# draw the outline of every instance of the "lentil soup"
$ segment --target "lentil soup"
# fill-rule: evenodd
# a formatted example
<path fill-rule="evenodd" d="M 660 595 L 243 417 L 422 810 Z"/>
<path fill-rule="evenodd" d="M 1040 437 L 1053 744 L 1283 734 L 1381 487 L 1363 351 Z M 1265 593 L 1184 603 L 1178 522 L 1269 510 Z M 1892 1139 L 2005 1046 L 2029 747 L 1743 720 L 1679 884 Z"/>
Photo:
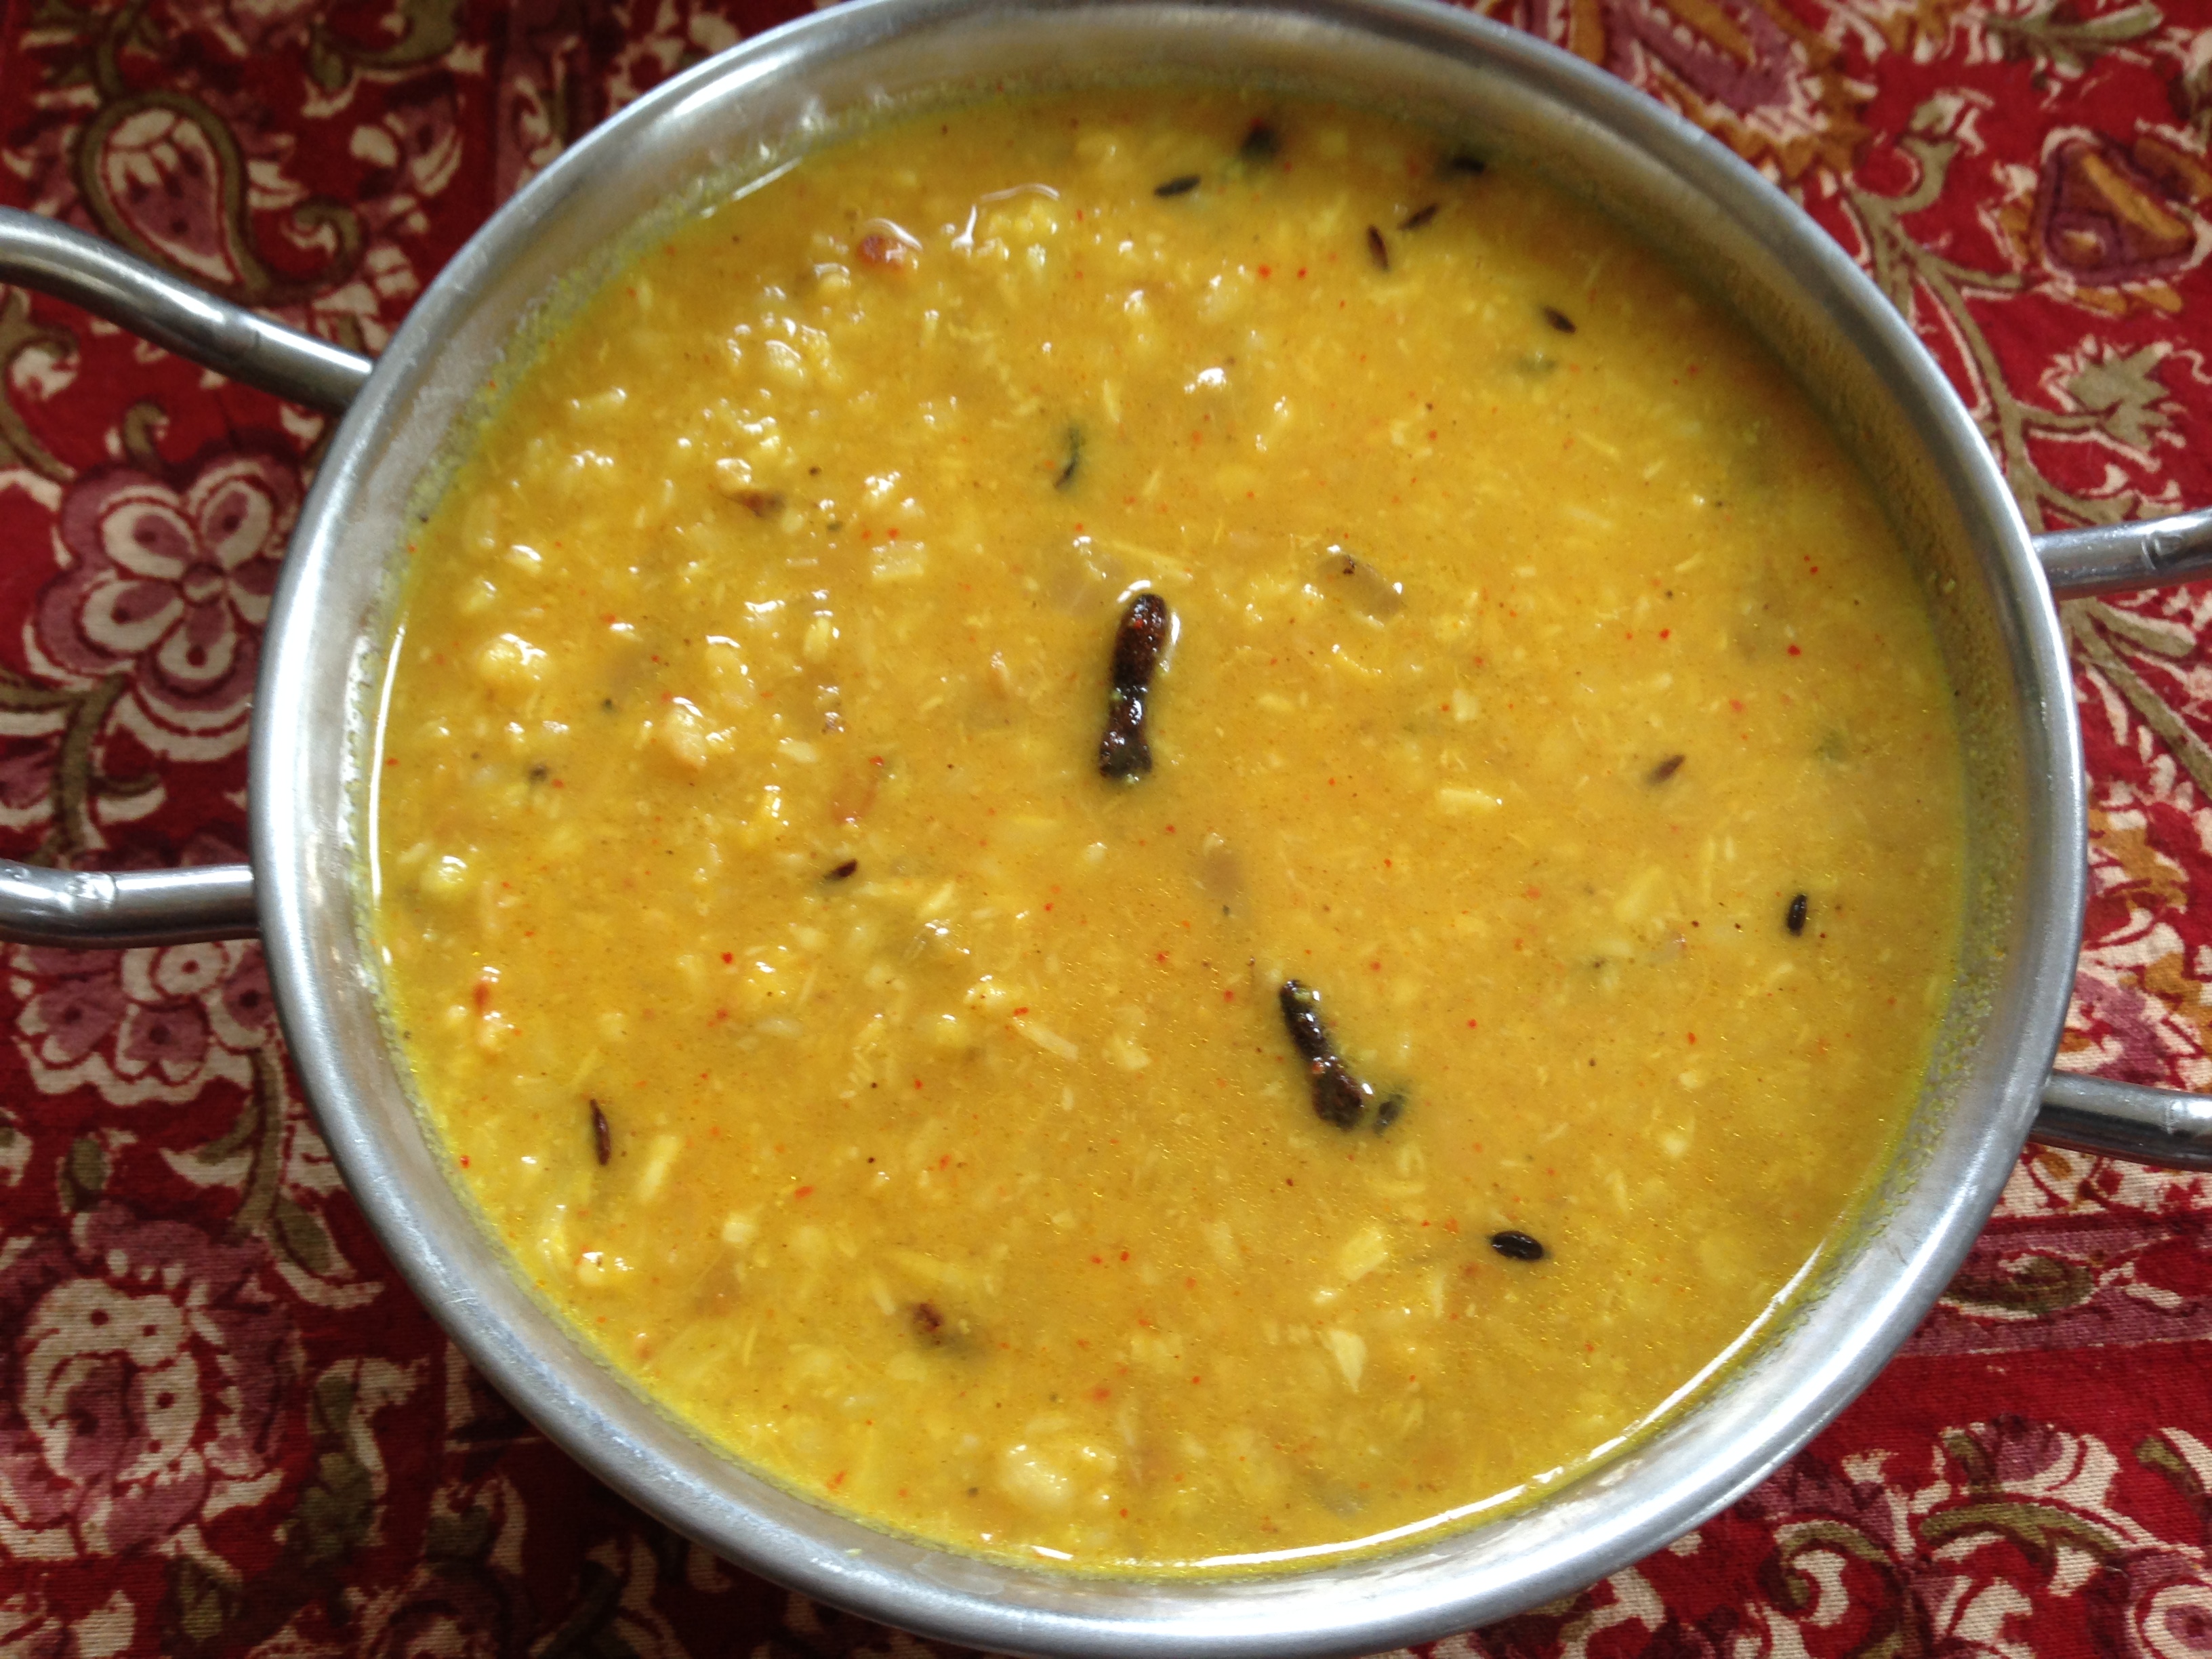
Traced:
<path fill-rule="evenodd" d="M 1222 92 L 1098 91 L 912 118 L 826 148 L 647 246 L 513 373 L 416 543 L 375 767 L 374 883 L 392 1012 L 425 1108 L 520 1271 L 637 1385 L 768 1476 L 883 1524 L 984 1554 L 1121 1572 L 1261 1565 L 1413 1535 L 1519 1498 L 1632 1434 L 1764 1318 L 1849 1214 L 1914 1101 L 1957 955 L 1963 807 L 1951 696 L 1913 578 L 1871 490 L 1781 367 L 1661 259 L 1535 179 L 1375 115 Z"/>

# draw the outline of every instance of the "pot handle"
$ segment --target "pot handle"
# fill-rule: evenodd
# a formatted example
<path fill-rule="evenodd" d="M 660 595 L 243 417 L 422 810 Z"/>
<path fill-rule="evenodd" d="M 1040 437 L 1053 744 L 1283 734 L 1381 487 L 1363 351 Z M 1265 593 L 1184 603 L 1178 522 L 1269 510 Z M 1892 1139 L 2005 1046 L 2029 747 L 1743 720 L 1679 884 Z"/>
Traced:
<path fill-rule="evenodd" d="M 342 414 L 365 383 L 374 365 L 370 360 L 269 321 L 242 307 L 220 301 L 83 232 L 21 210 L 0 208 L 0 279 L 68 300 L 142 337 L 232 378 L 326 413 Z"/>
<path fill-rule="evenodd" d="M 2178 1168 L 2212 1170 L 2212 1097 L 2060 1072 L 2047 1080 L 2031 1138 L 2045 1144 Z M 2169 585 L 2212 574 L 2212 508 L 2172 517 L 2051 533 L 2035 538 L 2034 547 L 2055 599 L 2063 599 L 2124 589 Z"/>
<path fill-rule="evenodd" d="M 2031 1131 L 2031 1138 L 2045 1144 L 2176 1168 L 2212 1170 L 2212 1097 L 2119 1082 L 2095 1076 L 2054 1072 L 2043 1088 L 2041 1108 Z"/>
<path fill-rule="evenodd" d="M 2172 517 L 2051 533 L 2035 538 L 2035 550 L 2055 599 L 2066 599 L 2121 589 L 2169 585 L 2212 575 L 2212 507 Z"/>
<path fill-rule="evenodd" d="M 374 368 L 371 360 L 266 320 L 246 309 L 212 297 L 98 239 L 50 219 L 15 209 L 0 208 L 0 281 L 56 295 L 186 358 L 276 395 L 333 415 L 343 412 Z M 71 872 L 0 860 L 0 940 L 78 948 L 113 948 L 252 936 L 258 931 L 252 869 L 245 865 L 118 872 Z"/>

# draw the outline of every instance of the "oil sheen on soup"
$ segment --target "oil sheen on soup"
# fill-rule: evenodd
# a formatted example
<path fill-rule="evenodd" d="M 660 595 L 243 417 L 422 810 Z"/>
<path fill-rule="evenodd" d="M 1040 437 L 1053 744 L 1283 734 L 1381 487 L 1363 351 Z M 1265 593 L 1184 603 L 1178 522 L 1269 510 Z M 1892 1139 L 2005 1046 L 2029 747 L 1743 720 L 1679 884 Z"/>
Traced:
<path fill-rule="evenodd" d="M 1632 1432 L 1757 1323 L 1853 1207 L 1915 1097 L 1955 960 L 1963 810 L 1951 696 L 1915 583 L 1870 488 L 1778 365 L 1661 259 L 1528 176 L 1379 117 L 1250 96 L 1126 90 L 997 104 L 896 125 L 828 148 L 647 246 L 522 364 L 416 541 L 375 771 L 377 914 L 396 1029 L 462 1182 L 529 1280 L 637 1385 L 770 1478 L 890 1527 L 988 1555 L 1117 1571 L 1250 1565 L 1405 1537 L 1513 1502 Z"/>

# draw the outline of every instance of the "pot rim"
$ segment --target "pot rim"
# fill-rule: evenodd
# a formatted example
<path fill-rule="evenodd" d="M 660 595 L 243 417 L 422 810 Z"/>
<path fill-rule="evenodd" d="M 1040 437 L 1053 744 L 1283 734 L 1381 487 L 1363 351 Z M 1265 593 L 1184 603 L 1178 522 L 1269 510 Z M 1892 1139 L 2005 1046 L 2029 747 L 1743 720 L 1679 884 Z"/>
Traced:
<path fill-rule="evenodd" d="M 1972 1245 L 2025 1140 L 2065 1015 L 2086 886 L 2086 823 L 2069 669 L 2052 607 L 2024 524 L 1978 430 L 1947 380 L 1905 322 L 1839 246 L 1723 144 L 1595 67 L 1499 24 L 1427 0 L 854 0 L 752 38 L 659 87 L 574 144 L 483 226 L 422 295 L 336 434 L 302 511 L 276 594 L 256 701 L 251 793 L 253 853 L 270 973 L 285 1032 L 335 1161 L 404 1278 L 474 1364 L 593 1475 L 678 1531 L 805 1594 L 929 1635 L 997 1650 L 1104 1655 L 1326 1654 L 1426 1639 L 1577 1589 L 1644 1556 L 1747 1492 L 1817 1432 L 1870 1380 L 1923 1316 Z M 2003 1056 L 1986 1067 L 1990 1100 L 1978 1133 L 1953 1134 L 1908 1231 L 1893 1226 L 1840 1273 L 1859 1309 L 1786 1378 L 1722 1425 L 1689 1435 L 1706 1403 L 1670 1419 L 1641 1449 L 1577 1472 L 1541 1504 L 1397 1553 L 1262 1579 L 1098 1581 L 979 1561 L 875 1530 L 767 1484 L 669 1421 L 581 1347 L 526 1292 L 487 1236 L 456 1234 L 452 1186 L 425 1188 L 426 1147 L 406 1143 L 343 1055 L 376 986 L 346 872 L 359 848 L 351 823 L 333 825 L 302 803 L 358 785 L 357 761 L 338 786 L 326 750 L 334 712 L 345 719 L 380 672 L 385 641 L 373 608 L 349 596 L 338 569 L 374 453 L 410 417 L 410 397 L 468 313 L 474 295 L 633 139 L 698 103 L 735 96 L 811 64 L 939 32 L 1105 15 L 1258 33 L 1277 21 L 1347 30 L 1488 65 L 1639 147 L 1744 224 L 1780 236 L 1800 285 L 1882 367 L 1888 382 L 1911 403 L 1990 572 L 1993 603 L 2010 625 L 2023 708 L 2027 909 L 2005 1016 Z M 333 664 L 342 647 L 347 708 L 331 709 Z M 1480 1540 L 1518 1540 L 1514 1565 Z"/>

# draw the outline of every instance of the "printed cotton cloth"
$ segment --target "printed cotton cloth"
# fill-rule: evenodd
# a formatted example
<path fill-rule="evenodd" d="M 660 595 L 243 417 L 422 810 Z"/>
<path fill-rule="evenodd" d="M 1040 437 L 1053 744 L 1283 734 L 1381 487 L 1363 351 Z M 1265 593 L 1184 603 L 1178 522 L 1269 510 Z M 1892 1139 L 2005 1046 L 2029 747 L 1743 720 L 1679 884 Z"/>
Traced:
<path fill-rule="evenodd" d="M 483 1385 L 396 1276 L 338 1182 L 283 1055 L 258 946 L 237 943 L 91 953 L 6 948 L 0 1041 L 0 1656 L 915 1655 L 929 1645 L 805 1601 L 686 1545 L 599 1487 Z M 1705 127 L 1784 186 L 1866 267 L 1953 376 L 2035 527 L 2107 522 L 2212 503 L 2211 3 L 2196 0 L 1500 0 L 1485 9 L 1594 61 Z M 1438 1655 L 2212 1655 L 2212 1194 L 2200 1178 L 2031 1148 L 1967 1266 L 1899 1359 L 1808 1451 L 1733 1510 L 1644 1563 L 1541 1611 L 1437 1644 Z M 789 15 L 770 0 L 8 0 L 0 39 L 0 199 L 82 227 L 291 325 L 374 354 L 470 231 L 578 133 L 677 70 Z M 251 694 L 273 581 L 329 422 L 185 364 L 61 303 L 0 288 L 0 854 L 88 870 L 190 865 L 241 857 Z M 2064 606 L 2089 757 L 2094 898 L 2063 1065 L 2137 1080 L 2212 1088 L 2212 592 L 2188 588 Z"/>

